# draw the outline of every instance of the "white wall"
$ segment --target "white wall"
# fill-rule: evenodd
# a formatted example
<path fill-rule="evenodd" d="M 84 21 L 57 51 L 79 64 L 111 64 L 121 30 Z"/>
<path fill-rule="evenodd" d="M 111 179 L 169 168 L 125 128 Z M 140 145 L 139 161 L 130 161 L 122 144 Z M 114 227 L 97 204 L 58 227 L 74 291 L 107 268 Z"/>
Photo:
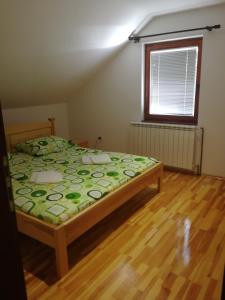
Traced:
<path fill-rule="evenodd" d="M 63 137 L 67 138 L 69 137 L 68 114 L 67 103 L 61 103 L 59 104 L 45 105 L 20 108 L 8 109 L 3 109 L 3 117 L 5 125 L 12 123 L 20 123 L 33 122 L 46 121 L 50 117 L 54 117 L 55 119 L 56 134 Z"/>
<path fill-rule="evenodd" d="M 75 101 L 71 101 L 69 105 L 69 117 L 71 136 L 79 136 L 88 139 L 93 146 L 96 137 L 102 135 L 104 148 L 119 151 L 128 151 L 128 130 L 130 121 L 138 121 L 142 120 L 142 52 L 143 48 L 141 44 L 129 43 L 113 60 L 92 79 L 77 95 Z M 225 138 L 224 134 L 225 128 L 225 29 L 225 5 L 221 5 L 212 7 L 157 17 L 141 32 L 144 33 L 153 33 L 218 24 L 222 24 L 222 29 L 210 32 L 204 32 L 201 82 L 200 95 L 199 125 L 205 128 L 204 156 L 203 161 L 203 172 L 207 174 L 225 176 Z M 183 35 L 177 35 L 177 37 L 183 37 Z"/>

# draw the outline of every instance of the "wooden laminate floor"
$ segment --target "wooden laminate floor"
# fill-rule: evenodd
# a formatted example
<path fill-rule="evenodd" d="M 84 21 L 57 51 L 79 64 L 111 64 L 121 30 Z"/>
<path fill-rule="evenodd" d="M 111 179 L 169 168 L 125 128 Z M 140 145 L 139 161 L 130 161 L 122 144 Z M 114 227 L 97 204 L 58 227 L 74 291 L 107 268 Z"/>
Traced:
<path fill-rule="evenodd" d="M 220 296 L 225 259 L 225 181 L 218 178 L 207 176 L 198 177 L 176 173 L 165 172 L 164 185 L 161 193 L 156 195 L 155 189 L 146 189 L 78 239 L 69 247 L 70 259 L 70 272 L 62 279 L 57 282 L 54 255 L 53 250 L 36 241 L 22 235 L 20 241 L 24 265 L 26 285 L 29 299 L 83 299 L 97 300 L 124 299 L 189 299 L 219 300 Z"/>

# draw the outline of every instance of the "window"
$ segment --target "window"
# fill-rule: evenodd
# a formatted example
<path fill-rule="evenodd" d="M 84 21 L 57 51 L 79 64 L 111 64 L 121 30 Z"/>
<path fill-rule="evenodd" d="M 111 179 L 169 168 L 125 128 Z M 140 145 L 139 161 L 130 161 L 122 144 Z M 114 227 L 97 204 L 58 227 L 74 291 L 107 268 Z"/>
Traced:
<path fill-rule="evenodd" d="M 145 91 L 144 114 L 145 121 L 190 124 L 197 124 L 198 120 L 198 110 L 200 79 L 201 53 L 202 45 L 202 38 L 192 38 L 194 39 L 189 39 L 151 44 L 147 44 L 145 47 Z"/>

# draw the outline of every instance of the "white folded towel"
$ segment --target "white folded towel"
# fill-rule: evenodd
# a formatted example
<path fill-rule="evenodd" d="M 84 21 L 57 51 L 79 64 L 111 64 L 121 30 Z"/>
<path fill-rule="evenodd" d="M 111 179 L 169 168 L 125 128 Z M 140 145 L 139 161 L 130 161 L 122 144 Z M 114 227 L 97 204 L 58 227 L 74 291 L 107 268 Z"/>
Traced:
<path fill-rule="evenodd" d="M 30 181 L 34 183 L 39 184 L 55 183 L 59 182 L 63 180 L 63 175 L 59 172 L 52 170 L 48 170 L 50 171 L 33 172 L 31 175 Z"/>
<path fill-rule="evenodd" d="M 82 156 L 82 160 L 83 164 L 107 164 L 112 162 L 108 154 L 98 154 L 94 155 L 84 155 Z"/>

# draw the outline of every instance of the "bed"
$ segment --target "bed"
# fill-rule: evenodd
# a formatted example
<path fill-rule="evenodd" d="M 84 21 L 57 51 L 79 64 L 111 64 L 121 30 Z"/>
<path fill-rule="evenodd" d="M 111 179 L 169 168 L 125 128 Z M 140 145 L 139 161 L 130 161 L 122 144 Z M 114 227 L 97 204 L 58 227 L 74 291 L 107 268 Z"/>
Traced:
<path fill-rule="evenodd" d="M 111 191 L 104 194 L 104 189 L 99 199 L 96 195 L 96 190 L 93 198 L 98 201 L 92 201 L 91 205 L 87 205 L 81 210 L 77 211 L 75 215 L 71 216 L 63 221 L 56 218 L 47 223 L 46 221 L 17 209 L 16 213 L 18 230 L 23 233 L 55 249 L 58 278 L 64 276 L 68 271 L 68 259 L 67 246 L 77 238 L 128 200 L 140 191 L 151 184 L 157 182 L 158 186 L 158 191 L 160 191 L 163 171 L 163 166 L 161 162 L 156 161 L 148 166 L 144 171 L 137 172 L 134 177 L 131 173 L 125 174 L 131 177 L 128 181 L 124 181 L 122 185 L 111 190 Z M 6 139 L 9 152 L 15 152 L 15 145 L 34 138 L 55 135 L 54 119 L 49 119 L 49 122 L 15 125 L 7 126 L 6 131 Z M 76 150 L 72 149 L 71 151 L 88 152 L 93 150 L 82 148 L 76 148 Z M 67 198 L 77 198 L 77 193 L 71 193 Z M 108 176 L 114 176 L 116 172 L 107 172 Z M 136 160 L 142 160 L 140 157 Z M 85 173 L 79 175 L 86 175 Z"/>

